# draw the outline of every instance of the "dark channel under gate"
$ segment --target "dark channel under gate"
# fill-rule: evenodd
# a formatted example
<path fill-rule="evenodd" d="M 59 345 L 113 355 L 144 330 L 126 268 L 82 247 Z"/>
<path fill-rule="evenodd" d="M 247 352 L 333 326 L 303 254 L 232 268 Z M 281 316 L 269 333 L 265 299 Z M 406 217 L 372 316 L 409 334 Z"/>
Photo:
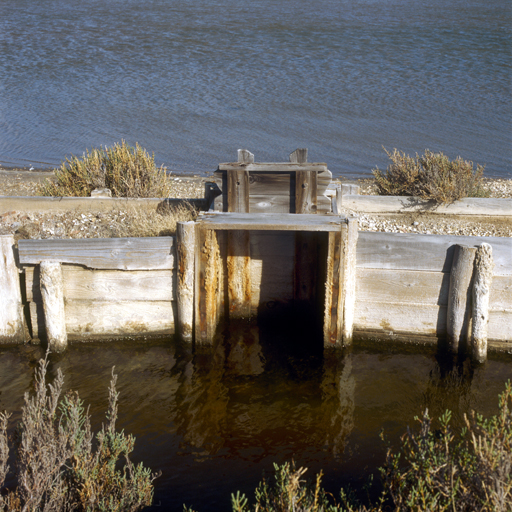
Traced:
<path fill-rule="evenodd" d="M 291 330 L 301 329 L 322 336 L 324 347 L 351 343 L 355 287 L 355 253 L 357 238 L 357 220 L 341 216 L 321 216 L 302 214 L 274 214 L 206 213 L 199 217 L 189 235 L 195 238 L 194 244 L 178 239 L 178 259 L 190 257 L 183 248 L 195 248 L 195 295 L 193 312 L 194 336 L 196 345 L 212 344 L 216 335 L 229 321 L 241 321 L 255 325 L 267 322 L 288 323 Z M 178 316 L 185 322 L 186 311 L 182 309 L 178 298 Z M 184 332 L 190 330 L 179 326 Z"/>

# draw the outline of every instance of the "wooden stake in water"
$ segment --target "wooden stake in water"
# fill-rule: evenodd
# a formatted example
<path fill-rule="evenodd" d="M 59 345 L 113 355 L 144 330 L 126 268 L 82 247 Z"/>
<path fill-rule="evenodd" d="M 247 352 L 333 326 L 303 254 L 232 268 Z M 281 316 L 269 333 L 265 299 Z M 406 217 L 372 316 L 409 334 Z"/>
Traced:
<path fill-rule="evenodd" d="M 64 288 L 61 263 L 53 261 L 42 261 L 40 264 L 40 288 L 42 297 L 44 312 L 48 348 L 55 352 L 60 352 L 66 349 L 67 345 L 67 338 L 64 303 Z"/>
<path fill-rule="evenodd" d="M 195 222 L 191 221 L 189 222 L 177 222 L 177 229 L 177 292 L 178 329 L 180 337 L 184 341 L 191 342 L 193 334 L 194 294 L 194 269 L 195 247 Z"/>
<path fill-rule="evenodd" d="M 469 327 L 469 322 L 471 311 L 471 286 L 476 248 L 462 245 L 456 245 L 451 269 L 447 313 L 447 331 L 448 345 L 451 352 L 458 353 L 460 342 L 467 342 Z"/>
<path fill-rule="evenodd" d="M 479 362 L 484 362 L 487 358 L 487 334 L 489 318 L 489 298 L 493 274 L 494 264 L 492 254 L 492 245 L 485 243 L 481 244 L 476 253 L 475 264 L 475 276 L 473 289 L 472 320 L 472 335 L 471 352 L 474 359 Z"/>
<path fill-rule="evenodd" d="M 21 296 L 19 275 L 14 256 L 13 248 L 15 244 L 13 235 L 2 235 L 0 238 L 0 343 L 23 343 L 25 339 L 24 323 Z"/>

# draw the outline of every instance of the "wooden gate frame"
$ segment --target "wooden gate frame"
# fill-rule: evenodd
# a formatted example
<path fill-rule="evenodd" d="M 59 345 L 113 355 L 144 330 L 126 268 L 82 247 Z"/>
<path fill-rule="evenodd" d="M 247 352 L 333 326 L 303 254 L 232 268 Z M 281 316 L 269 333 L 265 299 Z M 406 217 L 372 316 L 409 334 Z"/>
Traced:
<path fill-rule="evenodd" d="M 357 227 L 357 218 L 342 216 L 314 216 L 306 214 L 271 214 L 217 213 L 202 214 L 195 223 L 195 289 L 194 320 L 195 341 L 197 345 L 212 344 L 217 328 L 223 317 L 225 291 L 223 287 L 223 272 L 227 272 L 228 292 L 227 312 L 230 318 L 247 318 L 250 313 L 251 296 L 250 267 L 250 231 L 317 232 L 328 232 L 323 332 L 324 346 L 347 346 L 352 340 L 355 296 L 355 258 L 358 232 Z M 218 232 L 228 231 L 228 245 L 224 263 L 219 244 Z"/>

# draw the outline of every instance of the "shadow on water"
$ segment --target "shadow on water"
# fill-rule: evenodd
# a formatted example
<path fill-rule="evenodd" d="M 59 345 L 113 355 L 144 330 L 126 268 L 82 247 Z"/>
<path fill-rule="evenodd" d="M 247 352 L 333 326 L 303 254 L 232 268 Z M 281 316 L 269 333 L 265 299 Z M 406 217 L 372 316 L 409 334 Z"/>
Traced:
<path fill-rule="evenodd" d="M 448 408 L 454 411 L 454 426 L 461 426 L 464 413 L 473 408 L 485 415 L 497 413 L 497 397 L 511 373 L 512 357 L 491 355 L 486 365 L 474 367 L 467 361 L 447 358 L 430 347 L 415 347 L 360 342 L 348 351 L 322 350 L 321 342 L 297 322 L 295 330 L 284 320 L 281 325 L 269 325 L 268 331 L 233 325 L 212 348 L 192 350 L 173 339 L 136 342 L 73 344 L 65 354 L 50 356 L 49 376 L 54 378 L 59 367 L 64 373 L 66 389 L 76 389 L 86 404 L 90 404 L 93 428 L 100 428 L 107 405 L 107 389 L 113 365 L 117 374 L 120 397 L 118 427 L 137 436 L 136 447 L 132 459 L 163 473 L 155 483 L 155 510 L 182 510 L 184 502 L 199 511 L 230 510 L 230 494 L 239 490 L 251 495 L 264 472 L 271 473 L 273 462 L 281 463 L 294 459 L 299 466 L 306 466 L 310 477 L 323 469 L 325 488 L 337 497 L 341 485 L 350 484 L 360 489 L 367 476 L 383 463 L 386 447 L 379 438 L 381 429 L 395 446 L 404 430 L 426 407 L 435 419 Z M 24 393 L 33 387 L 33 369 L 44 352 L 40 347 L 27 346 L 0 349 L 0 410 L 16 411 L 13 422 L 18 421 Z"/>

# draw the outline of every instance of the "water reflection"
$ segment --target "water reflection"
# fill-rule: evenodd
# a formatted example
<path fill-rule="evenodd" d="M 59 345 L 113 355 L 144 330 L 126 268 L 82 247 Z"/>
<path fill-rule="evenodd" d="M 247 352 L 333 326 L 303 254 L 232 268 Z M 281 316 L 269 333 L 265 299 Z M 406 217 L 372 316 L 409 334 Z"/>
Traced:
<path fill-rule="evenodd" d="M 312 350 L 309 356 L 306 349 L 312 340 L 263 339 L 238 333 L 222 338 L 212 350 L 192 350 L 171 340 L 133 343 L 129 342 L 73 344 L 65 354 L 51 354 L 49 372 L 53 377 L 59 367 L 64 372 L 66 389 L 76 389 L 90 409 L 94 429 L 100 428 L 107 405 L 107 391 L 112 365 L 116 366 L 120 396 L 118 426 L 137 437 L 134 459 L 164 473 L 156 482 L 156 500 L 167 510 L 182 510 L 183 502 L 201 511 L 229 509 L 229 495 L 238 489 L 249 493 L 255 488 L 263 472 L 272 471 L 272 463 L 295 459 L 297 463 L 310 468 L 309 474 L 324 470 L 326 488 L 336 496 L 342 483 L 360 484 L 367 473 L 383 463 L 386 447 L 378 437 L 382 427 L 393 444 L 426 406 L 434 419 L 450 407 L 454 412 L 454 427 L 461 426 L 463 414 L 474 408 L 485 416 L 497 412 L 497 397 L 512 372 L 512 357 L 491 354 L 486 365 L 472 368 L 469 362 L 447 362 L 431 348 L 413 348 L 358 344 L 349 352 Z M 0 348 L 0 410 L 18 411 L 12 422 L 18 421 L 24 393 L 33 387 L 33 370 L 43 351 L 38 347 Z"/>

